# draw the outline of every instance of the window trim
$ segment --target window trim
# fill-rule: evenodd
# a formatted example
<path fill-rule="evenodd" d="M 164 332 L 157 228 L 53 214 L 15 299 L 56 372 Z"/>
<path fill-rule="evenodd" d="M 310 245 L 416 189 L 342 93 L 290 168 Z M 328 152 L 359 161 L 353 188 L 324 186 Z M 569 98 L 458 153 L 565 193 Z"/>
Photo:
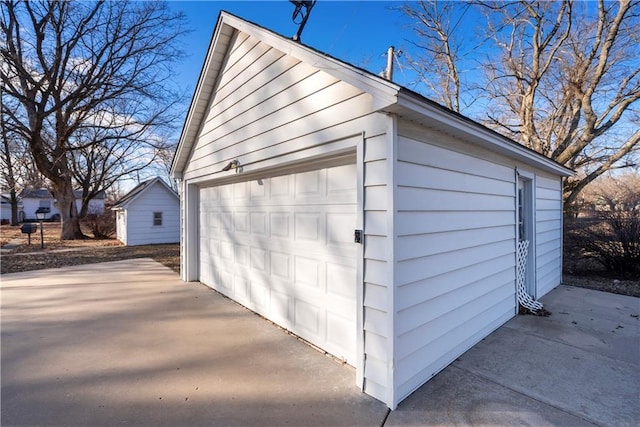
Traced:
<path fill-rule="evenodd" d="M 154 227 L 158 227 L 163 225 L 163 212 L 161 211 L 157 211 L 153 212 L 153 225 Z"/>

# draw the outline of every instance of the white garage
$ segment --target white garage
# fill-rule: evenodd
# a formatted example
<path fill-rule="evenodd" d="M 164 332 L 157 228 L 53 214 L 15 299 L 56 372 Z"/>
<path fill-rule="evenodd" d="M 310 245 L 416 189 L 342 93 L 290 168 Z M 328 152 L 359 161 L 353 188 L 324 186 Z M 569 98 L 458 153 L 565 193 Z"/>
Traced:
<path fill-rule="evenodd" d="M 356 166 L 351 164 L 202 188 L 199 197 L 199 232 L 200 281 L 208 285 L 351 364 L 355 364 L 356 321 L 356 247 L 353 243 L 353 231 L 356 226 Z"/>
<path fill-rule="evenodd" d="M 191 282 L 201 281 L 355 367 L 355 385 L 395 409 L 400 402 L 484 337 L 517 314 L 520 306 L 544 295 L 560 283 L 562 268 L 562 178 L 572 171 L 510 140 L 403 87 L 234 16 L 221 13 L 172 164 L 172 174 L 180 183 L 181 241 L 181 279 Z"/>

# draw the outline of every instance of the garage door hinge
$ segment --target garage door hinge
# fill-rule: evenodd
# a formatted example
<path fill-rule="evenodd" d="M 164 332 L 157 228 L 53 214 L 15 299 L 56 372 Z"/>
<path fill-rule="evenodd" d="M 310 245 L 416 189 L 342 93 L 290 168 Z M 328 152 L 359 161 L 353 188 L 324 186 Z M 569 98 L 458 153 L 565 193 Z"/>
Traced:
<path fill-rule="evenodd" d="M 354 235 L 354 242 L 357 243 L 362 243 L 362 230 L 355 230 Z"/>

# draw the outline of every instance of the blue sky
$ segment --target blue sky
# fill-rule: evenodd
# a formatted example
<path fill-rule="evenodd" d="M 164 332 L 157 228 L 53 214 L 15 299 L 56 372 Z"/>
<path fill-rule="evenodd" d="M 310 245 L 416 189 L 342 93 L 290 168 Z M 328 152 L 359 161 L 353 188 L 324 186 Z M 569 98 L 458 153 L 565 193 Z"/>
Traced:
<path fill-rule="evenodd" d="M 303 43 L 338 58 L 377 73 L 384 69 L 386 62 L 386 51 L 390 45 L 398 47 L 404 46 L 409 33 L 401 13 L 390 8 L 403 4 L 398 1 L 342 1 L 320 0 L 314 6 L 301 38 Z M 273 1 L 184 1 L 175 0 L 168 2 L 171 8 L 185 13 L 188 27 L 193 31 L 184 40 L 184 48 L 187 58 L 177 67 L 178 79 L 185 90 L 192 95 L 198 79 L 219 12 L 223 10 L 262 26 L 285 36 L 294 36 L 298 27 L 292 20 L 294 5 L 287 0 Z M 398 83 L 405 84 L 401 70 L 396 69 L 394 79 Z"/>

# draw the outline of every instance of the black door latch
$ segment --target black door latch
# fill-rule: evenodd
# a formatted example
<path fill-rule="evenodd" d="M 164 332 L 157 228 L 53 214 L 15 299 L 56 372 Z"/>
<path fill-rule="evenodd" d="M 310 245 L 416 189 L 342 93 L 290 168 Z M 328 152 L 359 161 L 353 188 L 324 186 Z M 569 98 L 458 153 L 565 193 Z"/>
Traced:
<path fill-rule="evenodd" d="M 354 235 L 354 242 L 357 243 L 362 243 L 362 230 L 355 230 Z"/>

